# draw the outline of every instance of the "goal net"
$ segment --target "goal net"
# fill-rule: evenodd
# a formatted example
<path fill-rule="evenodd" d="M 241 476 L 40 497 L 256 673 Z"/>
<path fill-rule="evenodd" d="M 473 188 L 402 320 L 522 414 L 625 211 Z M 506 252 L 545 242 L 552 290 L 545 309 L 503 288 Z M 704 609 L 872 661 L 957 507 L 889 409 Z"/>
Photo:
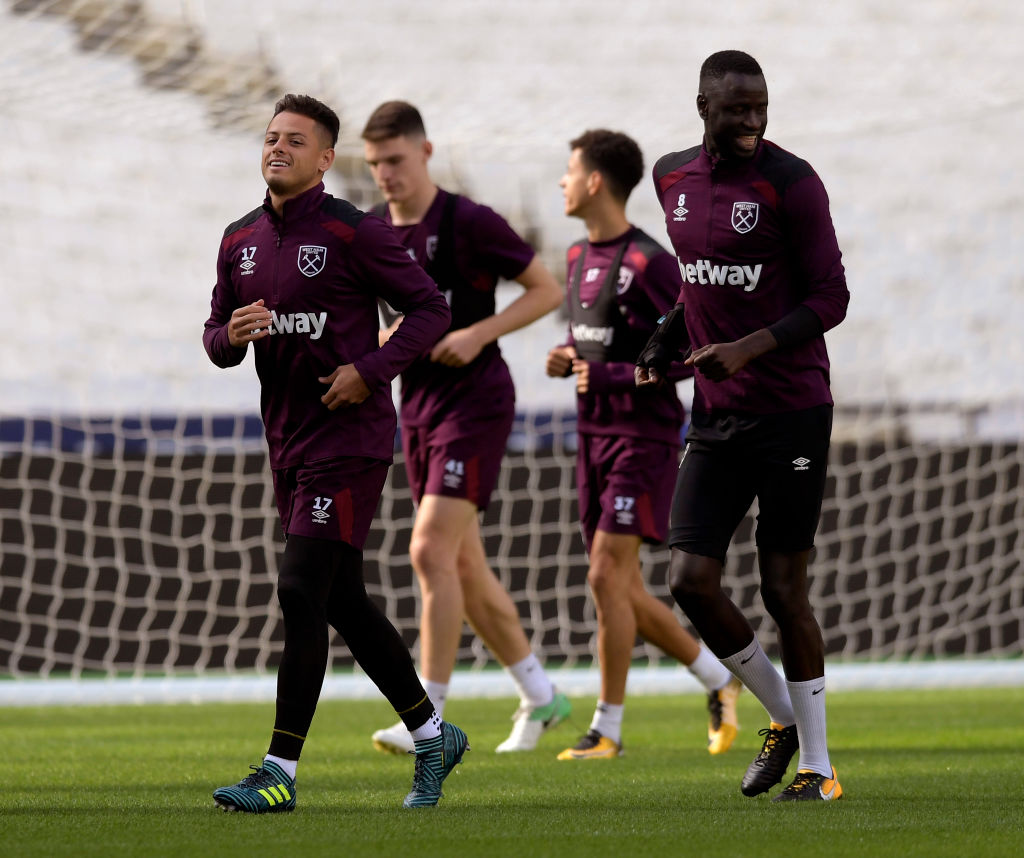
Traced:
<path fill-rule="evenodd" d="M 0 96 L 7 134 L 22 157 L 0 160 L 0 183 L 19 204 L 4 245 L 3 295 L 13 312 L 0 344 L 0 675 L 18 677 L 272 675 L 283 635 L 274 592 L 280 538 L 250 361 L 230 373 L 216 371 L 203 356 L 198 334 L 208 311 L 216 246 L 224 226 L 260 203 L 257 154 L 272 104 L 284 91 L 311 92 L 338 108 L 343 130 L 327 189 L 365 209 L 375 198 L 358 135 L 370 111 L 385 98 L 407 98 L 423 108 L 435 148 L 431 175 L 502 213 L 557 275 L 583 226 L 565 214 L 558 187 L 571 140 L 588 127 L 620 127 L 639 142 L 648 160 L 700 139 L 695 110 L 668 117 L 650 105 L 677 103 L 682 78 L 694 86 L 700 57 L 734 33 L 734 11 L 705 14 L 696 28 L 686 4 L 663 3 L 658 15 L 635 15 L 635 39 L 610 38 L 623 6 L 610 0 L 564 3 L 507 4 L 496 18 L 456 1 L 419 15 L 412 0 L 354 0 L 323 16 L 324 0 L 297 0 L 286 7 L 235 0 L 0 0 Z M 831 663 L 1019 656 L 1024 648 L 1024 502 L 1021 485 L 1024 438 L 1024 292 L 1017 245 L 1024 228 L 1019 159 L 1006 158 L 1002 141 L 1024 134 L 1022 99 L 1007 83 L 1023 8 L 997 0 L 942 5 L 928 29 L 913 15 L 865 2 L 821 5 L 816 16 L 780 16 L 754 0 L 741 0 L 761 35 L 756 52 L 780 101 L 769 131 L 775 140 L 810 160 L 828 188 L 853 297 L 846 321 L 828 334 L 838 414 L 810 588 Z M 502 340 L 523 409 L 482 531 L 489 559 L 515 600 L 535 651 L 551 664 L 588 665 L 594 660 L 596 624 L 576 516 L 571 386 L 543 378 L 543 356 L 565 329 L 550 317 Z M 387 485 L 365 555 L 369 590 L 415 649 L 418 596 L 407 550 L 413 510 L 400 457 Z M 739 528 L 729 554 L 725 582 L 774 656 L 774 628 L 761 607 L 752 537 L 755 508 Z M 663 238 L 663 217 L 646 178 L 628 202 L 631 221 Z M 666 550 L 644 552 L 645 573 L 653 591 L 668 602 Z M 461 641 L 459 664 L 484 679 L 491 655 L 468 633 Z M 947 75 L 877 77 L 877 67 L 929 68 L 940 58 Z M 406 49 L 401 64 L 380 64 L 381 32 Z M 951 79 L 992 98 L 966 112 Z M 655 666 L 662 654 L 638 641 L 635 659 Z M 335 642 L 331 666 L 350 667 L 348 649 Z M 579 67 L 587 62 L 589 98 L 579 98 Z M 353 87 L 351 69 L 380 71 Z M 850 28 L 875 34 L 850 48 Z M 595 43 L 607 53 L 597 65 L 584 47 Z M 958 169 L 964 151 L 973 153 L 972 170 Z M 497 38 L 511 50 L 480 51 Z M 665 32 L 689 36 L 687 50 Z"/>
<path fill-rule="evenodd" d="M 0 421 L 0 532 L 4 583 L 0 592 L 0 672 L 15 676 L 184 674 L 273 670 L 283 632 L 274 594 L 276 563 L 282 544 L 258 416 L 134 420 L 8 419 Z M 1023 447 L 1019 442 L 915 443 L 890 434 L 870 442 L 836 438 L 811 579 L 811 593 L 832 661 L 1017 654 L 1024 643 Z M 595 616 L 586 583 L 587 561 L 576 521 L 573 415 L 566 414 L 519 416 L 494 500 L 481 528 L 492 567 L 514 597 L 535 652 L 551 663 L 578 664 L 595 658 Z M 407 551 L 414 510 L 399 457 L 389 479 L 366 551 L 367 587 L 413 648 L 417 645 L 417 590 Z M 726 585 L 774 655 L 773 625 L 760 604 L 752 538 L 754 509 L 738 531 L 727 562 Z M 666 582 L 667 552 L 646 552 L 646 574 L 652 590 L 671 604 Z M 467 631 L 458 654 L 461 665 L 481 669 L 491 663 L 490 653 Z M 351 657 L 341 641 L 332 648 L 332 666 L 351 667 Z M 634 658 L 656 664 L 663 654 L 638 641 Z"/>

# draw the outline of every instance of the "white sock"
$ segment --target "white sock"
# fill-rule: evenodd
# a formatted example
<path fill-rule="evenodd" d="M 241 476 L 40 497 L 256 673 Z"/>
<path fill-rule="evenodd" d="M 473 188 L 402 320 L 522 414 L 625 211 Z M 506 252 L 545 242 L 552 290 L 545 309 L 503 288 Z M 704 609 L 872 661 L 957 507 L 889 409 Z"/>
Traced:
<path fill-rule="evenodd" d="M 439 713 L 435 710 L 427 721 L 421 726 L 410 731 L 412 737 L 415 742 L 436 738 L 441 735 L 441 727 L 442 719 Z"/>
<path fill-rule="evenodd" d="M 621 745 L 621 732 L 624 710 L 624 704 L 609 704 L 602 701 L 598 701 L 590 728 L 618 744 Z"/>
<path fill-rule="evenodd" d="M 687 668 L 703 685 L 709 693 L 721 689 L 733 678 L 731 673 L 714 655 L 705 645 L 701 644 L 698 656 Z"/>
<path fill-rule="evenodd" d="M 297 768 L 297 760 L 289 760 L 268 754 L 264 757 L 264 762 L 269 761 L 274 763 L 284 770 L 293 781 L 295 779 Z"/>
<path fill-rule="evenodd" d="M 425 679 L 423 681 L 424 689 L 434 706 L 438 716 L 443 717 L 449 683 L 440 683 Z"/>
<path fill-rule="evenodd" d="M 554 696 L 554 688 L 537 657 L 532 653 L 525 658 L 514 664 L 507 667 L 523 704 L 530 707 L 544 706 L 551 702 Z"/>
<path fill-rule="evenodd" d="M 737 677 L 766 709 L 772 722 L 786 726 L 792 726 L 796 720 L 785 680 L 767 657 L 755 636 L 752 642 L 742 650 L 732 656 L 722 659 L 722 663 Z"/>
<path fill-rule="evenodd" d="M 832 770 L 827 748 L 825 690 L 825 677 L 806 681 L 786 681 L 796 718 L 800 754 L 798 770 L 811 770 L 831 778 Z"/>

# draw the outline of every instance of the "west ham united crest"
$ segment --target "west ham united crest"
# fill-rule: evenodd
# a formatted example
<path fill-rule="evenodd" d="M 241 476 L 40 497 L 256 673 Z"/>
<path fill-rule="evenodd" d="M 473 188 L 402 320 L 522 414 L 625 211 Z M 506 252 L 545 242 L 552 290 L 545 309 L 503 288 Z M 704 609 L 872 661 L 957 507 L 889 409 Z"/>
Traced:
<path fill-rule="evenodd" d="M 732 226 L 738 233 L 743 234 L 750 232 L 757 225 L 759 210 L 759 204 L 748 202 L 734 202 L 732 213 Z"/>
<path fill-rule="evenodd" d="M 318 274 L 324 269 L 326 260 L 326 247 L 322 246 L 307 245 L 299 246 L 297 263 L 299 269 L 302 274 L 308 277 L 312 277 Z"/>

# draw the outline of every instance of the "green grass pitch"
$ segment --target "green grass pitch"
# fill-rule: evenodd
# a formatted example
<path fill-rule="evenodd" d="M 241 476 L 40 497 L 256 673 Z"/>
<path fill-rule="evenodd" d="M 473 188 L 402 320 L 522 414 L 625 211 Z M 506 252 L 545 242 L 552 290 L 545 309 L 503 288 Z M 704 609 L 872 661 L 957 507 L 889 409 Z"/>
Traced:
<path fill-rule="evenodd" d="M 218 812 L 209 796 L 213 788 L 236 781 L 262 756 L 273 717 L 270 704 L 108 707 L 0 708 L 0 734 L 4 759 L 0 796 L 0 845 L 9 856 L 404 856 L 698 856 L 1007 856 L 1024 855 L 1024 689 L 845 692 L 829 695 L 830 747 L 846 796 L 833 804 L 780 805 L 741 796 L 738 781 L 761 745 L 756 731 L 766 725 L 762 710 L 747 694 L 741 697 L 739 738 L 730 753 L 713 759 L 705 752 L 703 698 L 697 695 L 631 698 L 626 702 L 625 756 L 615 761 L 559 762 L 553 756 L 587 728 L 594 699 L 576 699 L 572 720 L 544 738 L 537 752 L 497 756 L 492 749 L 507 733 L 513 701 L 451 701 L 447 716 L 467 730 L 473 748 L 445 786 L 445 796 L 437 809 L 409 811 L 399 807 L 411 781 L 412 760 L 379 754 L 370 747 L 369 732 L 394 720 L 385 702 L 325 702 L 320 706 L 299 772 L 296 812 L 258 817 Z"/>

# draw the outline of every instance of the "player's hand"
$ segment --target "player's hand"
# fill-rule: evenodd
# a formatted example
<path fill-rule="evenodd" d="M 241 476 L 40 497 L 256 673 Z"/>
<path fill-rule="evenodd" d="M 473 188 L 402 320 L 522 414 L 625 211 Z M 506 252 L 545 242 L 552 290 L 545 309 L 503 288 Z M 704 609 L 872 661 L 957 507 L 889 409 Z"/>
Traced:
<path fill-rule="evenodd" d="M 451 367 L 459 367 L 467 365 L 477 357 L 485 344 L 471 328 L 464 328 L 448 333 L 431 349 L 430 360 Z"/>
<path fill-rule="evenodd" d="M 557 377 L 562 378 L 569 377 L 572 373 L 572 362 L 577 356 L 576 349 L 572 346 L 560 346 L 550 350 L 547 356 L 545 367 L 546 374 L 551 377 Z"/>
<path fill-rule="evenodd" d="M 692 366 L 699 372 L 711 381 L 720 382 L 730 378 L 746 366 L 753 356 L 744 346 L 737 342 L 731 343 L 721 343 L 705 345 L 697 349 L 685 360 L 685 364 Z"/>
<path fill-rule="evenodd" d="M 369 397 L 370 391 L 353 364 L 341 365 L 327 377 L 317 377 L 321 383 L 330 385 L 330 389 L 321 397 L 321 401 L 332 411 L 340 407 L 359 404 Z"/>
<path fill-rule="evenodd" d="M 636 388 L 641 388 L 650 386 L 656 388 L 662 386 L 665 380 L 660 374 L 657 369 L 653 367 L 635 366 L 634 371 L 634 380 Z"/>
<path fill-rule="evenodd" d="M 271 314 L 264 306 L 264 300 L 260 299 L 255 303 L 238 308 L 232 314 L 227 327 L 229 344 L 237 348 L 243 348 L 249 343 L 263 338 L 269 335 L 269 328 L 271 321 Z"/>
<path fill-rule="evenodd" d="M 572 372 L 576 377 L 576 389 L 578 394 L 586 394 L 589 389 L 589 362 L 578 359 L 572 360 Z"/>

